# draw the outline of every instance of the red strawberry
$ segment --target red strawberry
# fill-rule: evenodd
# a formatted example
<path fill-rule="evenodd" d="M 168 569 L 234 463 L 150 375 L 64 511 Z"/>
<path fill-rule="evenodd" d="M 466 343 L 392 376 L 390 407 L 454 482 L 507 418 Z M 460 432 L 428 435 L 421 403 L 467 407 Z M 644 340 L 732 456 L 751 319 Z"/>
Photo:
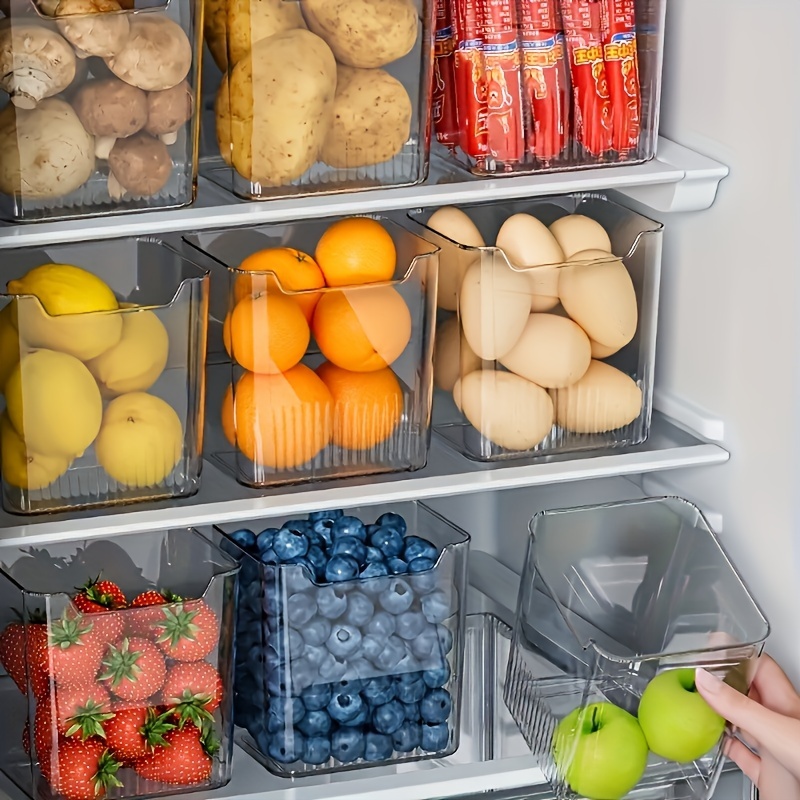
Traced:
<path fill-rule="evenodd" d="M 124 620 L 116 611 L 125 607 L 127 602 L 124 594 L 116 584 L 110 581 L 102 580 L 98 577 L 78 589 L 73 601 L 78 610 L 89 615 L 89 621 L 94 622 L 94 632 L 107 643 L 115 641 L 124 633 Z"/>
<path fill-rule="evenodd" d="M 40 769 L 46 779 L 50 781 L 50 766 L 54 744 L 57 740 L 58 736 L 49 699 L 42 699 L 37 704 L 34 720 L 33 739 L 34 746 Z"/>
<path fill-rule="evenodd" d="M 86 686 L 74 688 L 58 688 L 56 692 L 57 728 L 60 735 L 84 739 L 94 736 L 104 737 L 106 723 L 115 716 L 111 708 L 111 698 L 105 688 L 98 684 L 91 684 Z"/>
<path fill-rule="evenodd" d="M 36 697 L 44 696 L 49 686 L 49 663 L 47 647 L 47 628 L 45 624 L 30 622 L 26 626 L 21 622 L 15 622 L 8 625 L 0 635 L 0 663 L 23 694 L 27 694 L 26 664 L 29 671 L 32 690 Z"/>
<path fill-rule="evenodd" d="M 56 683 L 63 687 L 75 687 L 89 684 L 93 682 L 100 666 L 105 648 L 105 643 L 96 638 L 92 622 L 83 617 L 65 613 L 62 618 L 50 623 L 48 653 Z"/>
<path fill-rule="evenodd" d="M 213 762 L 212 757 L 218 746 L 211 738 L 209 734 L 203 734 L 195 725 L 187 725 L 181 729 L 172 730 L 164 736 L 167 746 L 156 748 L 153 753 L 136 762 L 135 769 L 139 775 L 147 779 L 171 784 L 186 785 L 203 783 L 210 780 Z"/>
<path fill-rule="evenodd" d="M 188 721 L 201 728 L 204 721 L 211 719 L 211 713 L 218 708 L 222 698 L 223 686 L 219 672 L 208 662 L 186 662 L 174 664 L 168 671 L 162 694 L 163 702 L 179 720 L 181 726 Z"/>
<path fill-rule="evenodd" d="M 98 800 L 104 796 L 110 788 L 123 786 L 115 774 L 121 765 L 111 754 L 103 741 L 95 739 L 84 740 L 64 739 L 58 744 L 57 759 L 51 773 L 50 783 L 54 793 L 62 795 L 65 800 Z"/>
<path fill-rule="evenodd" d="M 110 645 L 103 661 L 103 669 L 99 678 L 104 681 L 115 695 L 125 700 L 138 701 L 150 697 L 162 687 L 165 679 L 166 669 L 164 658 L 157 648 L 145 639 L 133 637 L 123 639 L 115 645 Z"/>
<path fill-rule="evenodd" d="M 164 735 L 177 726 L 168 720 L 167 716 L 159 713 L 159 709 L 154 707 L 138 706 L 122 707 L 117 710 L 115 705 L 115 717 L 106 724 L 106 738 L 108 746 L 116 757 L 124 763 L 130 763 L 149 754 L 158 746 L 166 746 Z"/>
<path fill-rule="evenodd" d="M 167 590 L 150 590 L 139 595 L 131 602 L 131 609 L 140 609 L 135 611 L 130 610 L 126 613 L 129 635 L 147 637 L 153 634 L 152 625 L 163 618 L 163 612 L 159 607 L 170 603 L 181 602 L 182 598 Z"/>
<path fill-rule="evenodd" d="M 162 617 L 153 627 L 159 646 L 166 655 L 175 660 L 182 661 L 199 661 L 211 652 L 219 640 L 219 622 L 214 611 L 203 600 L 195 600 L 162 608 Z"/>

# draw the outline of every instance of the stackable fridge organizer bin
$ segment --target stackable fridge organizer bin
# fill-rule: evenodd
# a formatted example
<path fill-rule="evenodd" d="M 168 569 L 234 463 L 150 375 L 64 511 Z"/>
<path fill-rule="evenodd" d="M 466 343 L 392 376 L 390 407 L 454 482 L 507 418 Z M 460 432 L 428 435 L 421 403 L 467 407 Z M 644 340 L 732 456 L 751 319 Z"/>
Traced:
<path fill-rule="evenodd" d="M 193 785 L 175 785 L 146 779 L 125 764 L 115 773 L 123 786 L 111 788 L 106 796 L 113 798 L 156 796 L 219 788 L 230 781 L 233 755 L 233 640 L 238 564 L 195 529 L 175 529 L 166 531 L 143 532 L 78 541 L 66 541 L 37 548 L 0 544 L 0 640 L 6 637 L 9 626 L 24 623 L 25 637 L 7 639 L 32 650 L 66 619 L 89 631 L 88 638 L 101 629 L 100 644 L 107 657 L 109 643 L 122 646 L 116 635 L 120 632 L 131 642 L 144 637 L 158 649 L 159 623 L 169 615 L 201 611 L 210 631 L 211 610 L 219 638 L 203 658 L 193 662 L 167 660 L 167 681 L 171 672 L 191 662 L 193 670 L 218 671 L 221 682 L 221 701 L 206 723 L 219 748 L 213 758 L 209 778 Z M 0 770 L 32 800 L 62 797 L 49 787 L 40 763 L 43 754 L 36 751 L 37 737 L 31 735 L 31 754 L 27 756 L 23 743 L 23 729 L 55 732 L 61 692 L 68 692 L 59 683 L 59 673 L 49 666 L 50 675 L 36 670 L 37 660 L 29 657 L 19 678 L 28 691 L 23 695 L 10 674 L 0 671 L 0 687 L 5 721 L 0 736 Z M 96 613 L 82 613 L 71 599 L 79 586 L 98 577 L 118 584 L 129 603 L 142 592 L 170 590 L 183 600 L 153 606 Z M 160 709 L 164 698 L 157 692 L 137 704 Z M 88 685 L 93 697 L 100 702 L 94 693 L 108 684 L 96 679 Z M 55 746 L 44 755 L 55 770 L 57 755 Z M 56 664 L 52 652 L 45 663 Z"/>
<path fill-rule="evenodd" d="M 86 218 L 145 210 L 177 208 L 191 204 L 196 197 L 200 118 L 200 67 L 202 48 L 202 2 L 193 0 L 103 0 L 86 13 L 89 5 L 51 0 L 24 0 L 12 4 L 3 22 L 18 74 L 16 81 L 7 77 L 8 95 L 0 91 L 0 136 L 6 137 L 0 151 L 0 218 L 15 222 Z M 32 66 L 35 82 L 25 73 L 32 25 L 48 42 L 37 47 L 51 63 Z M 58 75 L 74 76 L 71 81 L 54 79 Z M 41 174 L 49 165 L 52 175 Z"/>
<path fill-rule="evenodd" d="M 437 71 L 441 77 L 439 94 L 453 109 L 450 120 L 435 120 L 434 154 L 442 155 L 477 176 L 493 176 L 554 173 L 608 166 L 642 164 L 656 157 L 662 77 L 666 0 L 624 0 L 612 3 L 621 16 L 632 14 L 635 21 L 635 48 L 628 33 L 617 28 L 617 35 L 608 34 L 603 43 L 565 40 L 564 12 L 572 10 L 577 26 L 591 18 L 601 26 L 599 9 L 606 7 L 605 0 L 521 0 L 512 11 L 512 19 L 494 19 L 497 29 L 484 44 L 479 33 L 465 42 L 458 34 L 459 0 L 447 0 L 452 20 L 437 36 L 450 43 L 437 50 Z M 588 116 L 596 137 L 603 119 L 612 133 L 607 147 L 585 147 L 577 129 Z M 638 129 L 638 137 L 618 133 L 629 124 L 614 118 L 637 94 L 630 80 L 638 74 L 640 106 L 638 113 L 626 115 Z M 559 112 L 547 103 L 547 97 L 559 97 L 562 125 L 558 125 Z M 583 114 L 576 114 L 576 92 L 591 96 L 581 103 Z M 612 110 L 607 117 L 602 110 L 602 95 L 610 99 Z M 593 71 L 578 78 L 579 90 L 573 77 L 587 67 Z M 622 75 L 609 78 L 608 67 Z M 599 75 L 592 67 L 603 66 Z"/>
<path fill-rule="evenodd" d="M 572 800 L 577 797 L 564 778 L 570 764 L 557 767 L 552 752 L 555 727 L 568 713 L 596 702 L 610 702 L 635 715 L 644 690 L 654 677 L 670 669 L 704 667 L 739 690 L 746 692 L 769 630 L 768 623 L 700 511 L 688 501 L 675 497 L 661 497 L 564 510 L 542 511 L 532 519 L 505 690 L 505 700 L 559 800 Z M 680 800 L 706 800 L 712 796 L 724 762 L 721 739 L 709 752 L 691 763 L 677 763 L 650 753 L 643 777 L 626 798 L 660 798 L 670 786 Z M 560 677 L 537 677 L 534 660 L 542 655 L 565 673 Z"/>
<path fill-rule="evenodd" d="M 351 21 L 346 31 L 335 31 L 336 19 L 314 23 L 315 14 L 328 13 L 319 3 L 299 0 L 265 4 L 263 20 L 256 12 L 226 21 L 224 4 L 213 3 L 205 17 L 205 39 L 210 57 L 203 63 L 206 92 L 201 172 L 205 177 L 239 197 L 251 201 L 417 185 L 427 178 L 431 131 L 430 97 L 433 74 L 433 17 L 436 0 L 409 0 L 387 6 L 384 0 L 371 0 L 375 12 Z M 287 80 L 263 65 L 252 67 L 248 55 L 265 36 L 293 34 L 300 28 L 308 28 L 330 48 L 321 80 L 325 82 L 326 68 L 336 69 L 336 86 L 340 90 L 349 82 L 344 101 L 335 97 L 324 143 L 301 165 L 292 164 L 299 148 L 308 142 L 294 130 L 285 132 L 286 140 L 272 142 L 276 150 L 284 146 L 286 153 L 272 151 L 262 135 L 288 122 L 285 108 L 262 122 L 264 128 L 235 119 L 254 107 L 259 90 Z M 373 29 L 384 5 L 391 15 L 382 28 L 388 38 L 382 40 Z M 292 44 L 301 63 L 309 43 Z M 231 116 L 229 98 L 238 98 L 237 113 Z M 409 36 L 408 46 L 397 49 L 397 38 Z M 250 73 L 249 83 L 239 77 L 246 63 Z M 318 118 L 303 124 L 316 129 L 324 123 Z M 367 53 L 360 47 L 368 40 Z"/>
<path fill-rule="evenodd" d="M 558 219 L 573 214 L 586 216 L 601 224 L 609 235 L 614 256 L 620 257 L 632 281 L 636 297 L 638 323 L 633 340 L 609 357 L 599 359 L 628 376 L 641 391 L 641 409 L 637 417 L 623 427 L 598 433 L 578 433 L 567 430 L 555 422 L 550 432 L 530 450 L 511 450 L 500 446 L 484 435 L 466 418 L 454 401 L 452 387 L 436 386 L 434 408 L 434 431 L 469 459 L 486 462 L 518 459 L 636 445 L 646 441 L 651 425 L 663 225 L 615 203 L 602 194 L 575 194 L 539 200 L 502 201 L 461 207 L 478 228 L 485 242 L 493 243 L 503 223 L 512 215 L 523 213 L 532 215 L 548 226 Z M 568 263 L 537 267 L 512 264 L 502 250 L 491 246 L 470 248 L 433 230 L 426 224 L 436 209 L 417 209 L 409 212 L 409 219 L 422 226 L 424 237 L 440 248 L 440 272 L 462 270 L 477 261 L 481 262 L 482 279 L 493 271 L 524 272 L 531 276 L 563 269 Z M 472 353 L 464 353 L 463 343 L 462 313 L 458 299 L 448 307 L 444 297 L 444 279 L 440 279 L 437 335 L 445 325 L 457 325 L 462 332 L 455 347 L 443 357 L 453 361 L 447 371 L 461 379 L 476 369 Z M 601 398 L 586 394 L 592 411 L 590 418 L 602 416 L 605 407 Z M 479 362 L 482 369 L 505 370 L 499 360 Z M 500 326 L 504 321 L 503 313 L 490 312 L 489 325 Z M 558 304 L 545 312 L 565 317 L 564 307 Z M 590 263 L 600 266 L 613 258 L 609 256 Z M 484 415 L 478 423 L 489 423 L 489 417 Z"/>
<path fill-rule="evenodd" d="M 115 292 L 120 310 L 49 317 L 38 298 L 32 295 L 1 295 L 0 330 L 4 343 L 4 382 L 22 355 L 44 349 L 68 354 L 72 384 L 85 384 L 88 370 L 97 382 L 91 390 L 93 404 L 102 400 L 103 420 L 97 435 L 84 452 L 54 459 L 26 444 L 26 428 L 42 421 L 25 423 L 25 406 L 35 403 L 40 394 L 33 372 L 21 373 L 21 409 L 12 417 L 13 401 L 1 420 L 11 433 L 3 450 L 3 505 L 9 512 L 27 514 L 189 496 L 198 491 L 202 465 L 202 436 L 204 420 L 205 366 L 209 274 L 190 258 L 157 238 L 144 237 L 7 250 L 7 279 L 19 279 L 36 267 L 50 263 L 76 265 L 101 278 Z M 123 397 L 131 400 L 127 422 L 135 426 L 137 419 L 145 426 L 145 435 L 123 425 L 113 432 L 111 406 Z M 53 425 L 68 427 L 81 417 L 84 407 L 54 409 L 65 416 Z M 101 436 L 104 440 L 102 456 L 96 447 Z M 21 416 L 23 430 L 14 429 Z M 154 425 L 159 433 L 148 437 Z"/>
<path fill-rule="evenodd" d="M 245 486 L 262 487 L 321 479 L 421 469 L 426 463 L 430 437 L 430 419 L 432 399 L 432 362 L 438 259 L 438 248 L 385 217 L 374 216 L 392 236 L 397 252 L 397 266 L 391 282 L 293 292 L 284 288 L 272 272 L 245 272 L 237 268 L 244 258 L 264 248 L 289 246 L 313 255 L 317 241 L 334 220 L 280 224 L 255 228 L 200 232 L 185 236 L 184 241 L 210 258 L 205 259 L 211 267 L 214 286 L 211 313 L 212 337 L 210 347 L 226 358 L 232 353 L 228 393 L 210 407 L 211 418 L 227 430 L 227 450 L 210 455 Z M 357 319 L 377 293 L 398 293 L 411 313 L 411 338 L 401 355 L 379 372 L 346 374 L 354 382 L 380 373 L 397 387 L 396 401 L 375 402 L 371 419 L 368 415 L 333 415 L 332 434 L 310 459 L 298 464 L 301 448 L 328 422 L 323 402 L 306 403 L 306 410 L 285 415 L 281 431 L 294 430 L 295 439 L 258 433 L 252 454 L 263 463 L 254 460 L 239 447 L 242 435 L 231 409 L 236 406 L 237 387 L 242 378 L 266 385 L 259 375 L 256 379 L 236 362 L 236 336 L 230 345 L 224 322 L 241 297 L 237 292 L 243 281 L 253 295 L 266 293 L 300 301 L 315 296 L 344 294 Z M 327 362 L 311 336 L 310 344 L 299 365 L 315 370 Z M 354 442 L 368 445 L 357 448 L 351 446 Z M 272 375 L 270 381 L 280 380 L 280 375 Z M 397 421 L 393 429 L 390 420 L 396 416 Z"/>
<path fill-rule="evenodd" d="M 344 510 L 368 524 L 385 512 L 399 513 L 407 522 L 407 534 L 424 537 L 439 549 L 435 567 L 425 572 L 348 580 L 334 583 L 313 577 L 305 566 L 298 564 L 268 564 L 236 545 L 229 535 L 244 527 L 256 533 L 267 526 L 277 529 L 290 518 L 268 519 L 255 528 L 252 522 L 217 527 L 229 539 L 223 547 L 241 561 L 241 572 L 236 630 L 235 713 L 237 743 L 273 773 L 286 778 L 448 757 L 459 748 L 466 606 L 468 535 L 422 503 L 412 502 Z M 363 691 L 388 682 L 397 686 L 401 680 L 416 685 L 426 670 L 425 677 L 442 670 L 441 676 L 425 689 L 425 696 L 443 690 L 449 694 L 448 735 L 433 752 L 419 746 L 405 752 L 395 750 L 382 756 L 361 756 L 345 762 L 333 756 L 315 764 L 304 762 L 301 749 L 304 743 L 303 716 L 321 706 L 319 697 L 328 692 L 356 691 L 364 700 L 364 713 L 368 707 Z M 381 593 L 404 593 L 410 591 L 416 595 L 405 613 L 424 615 L 424 630 L 409 640 L 391 634 L 385 649 L 400 643 L 406 652 L 398 663 L 378 663 L 381 656 L 371 652 L 369 661 L 359 648 L 321 661 L 328 644 L 313 646 L 307 633 L 316 621 L 327 619 L 336 634 L 337 623 L 346 625 L 349 606 L 336 613 L 343 598 L 370 599 L 376 613 L 383 611 Z M 375 731 L 371 717 L 360 714 L 354 722 L 335 722 L 326 736 L 334 737 L 336 731 L 356 730 L 364 736 Z M 299 608 L 301 599 L 314 605 L 313 616 L 306 620 L 308 611 Z M 364 637 L 372 618 L 357 626 Z M 444 602 L 437 610 L 422 601 Z M 413 697 L 422 685 L 408 689 Z M 320 608 L 326 604 L 325 618 Z"/>

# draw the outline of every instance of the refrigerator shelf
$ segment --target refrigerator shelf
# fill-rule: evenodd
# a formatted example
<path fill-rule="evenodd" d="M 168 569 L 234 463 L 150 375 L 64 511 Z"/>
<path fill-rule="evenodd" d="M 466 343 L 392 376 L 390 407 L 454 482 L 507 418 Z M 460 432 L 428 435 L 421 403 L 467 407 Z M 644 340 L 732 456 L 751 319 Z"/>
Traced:
<path fill-rule="evenodd" d="M 200 178 L 197 203 L 190 208 L 140 213 L 135 216 L 0 226 L 0 249 L 103 238 L 230 227 L 412 208 L 614 189 L 656 212 L 683 212 L 705 210 L 713 204 L 720 181 L 729 174 L 727 166 L 661 137 L 656 158 L 644 164 L 540 175 L 478 179 L 438 157 L 432 158 L 428 180 L 420 186 L 259 202 L 250 202 L 239 200 L 205 179 Z"/>
<path fill-rule="evenodd" d="M 578 458 L 568 455 L 493 464 L 469 461 L 434 435 L 426 468 L 417 471 L 373 476 L 368 479 L 348 478 L 307 485 L 293 485 L 270 490 L 253 490 L 238 484 L 234 477 L 206 459 L 199 493 L 190 498 L 75 513 L 24 518 L 0 511 L 0 538 L 33 547 L 67 535 L 87 538 L 124 532 L 205 525 L 265 518 L 324 509 L 462 495 L 521 487 L 540 486 L 726 463 L 730 454 L 718 444 L 710 443 L 685 430 L 659 412 L 654 412 L 650 438 L 640 446 L 587 453 Z"/>

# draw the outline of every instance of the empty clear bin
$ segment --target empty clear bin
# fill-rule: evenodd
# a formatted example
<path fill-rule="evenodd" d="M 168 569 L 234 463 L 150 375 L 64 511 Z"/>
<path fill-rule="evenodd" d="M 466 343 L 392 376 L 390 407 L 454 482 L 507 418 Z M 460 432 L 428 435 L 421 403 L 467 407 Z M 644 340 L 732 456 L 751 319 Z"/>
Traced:
<path fill-rule="evenodd" d="M 699 510 L 684 499 L 668 497 L 541 513 L 533 517 L 505 691 L 506 701 L 559 799 L 652 798 L 681 780 L 681 799 L 707 800 L 713 792 L 723 764 L 721 741 L 726 724 L 707 705 L 694 688 L 694 669 L 702 666 L 743 692 L 748 689 L 754 665 L 770 629 L 767 622 Z M 542 654 L 565 672 L 562 677 L 536 678 L 534 656 Z"/>

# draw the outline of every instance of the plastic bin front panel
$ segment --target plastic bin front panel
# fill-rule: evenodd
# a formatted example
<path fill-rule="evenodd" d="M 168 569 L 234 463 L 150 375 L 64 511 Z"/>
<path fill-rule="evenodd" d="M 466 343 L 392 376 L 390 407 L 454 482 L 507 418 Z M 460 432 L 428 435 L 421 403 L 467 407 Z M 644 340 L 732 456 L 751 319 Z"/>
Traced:
<path fill-rule="evenodd" d="M 193 234 L 184 239 L 226 268 L 212 271 L 215 284 L 211 349 L 221 349 L 225 358 L 231 356 L 230 389 L 211 413 L 226 432 L 228 452 L 215 453 L 215 459 L 247 486 L 265 486 L 319 479 L 418 469 L 426 464 L 430 434 L 433 335 L 437 278 L 435 247 L 385 218 L 376 217 L 392 238 L 398 255 L 393 282 L 294 292 L 285 289 L 272 273 L 238 270 L 243 259 L 265 248 L 289 246 L 313 255 L 317 242 L 333 221 L 296 223 L 252 229 Z M 261 295 L 267 303 L 267 319 L 289 300 L 306 310 L 310 324 L 309 345 L 296 366 L 263 364 L 271 346 L 269 331 L 256 316 L 252 326 L 227 331 L 245 295 Z M 380 355 L 385 366 L 366 372 L 357 371 L 315 340 L 316 326 L 326 324 L 338 353 L 353 349 L 351 341 L 331 328 L 332 315 L 318 323 L 317 309 L 324 305 L 350 326 L 386 341 Z M 401 340 L 391 333 L 401 330 L 403 319 L 410 320 L 410 331 Z M 229 284 L 227 305 L 222 287 Z M 376 317 L 371 309 L 384 308 Z"/>
<path fill-rule="evenodd" d="M 142 238 L 9 251 L 9 276 L 23 281 L 24 291 L 38 292 L 41 283 L 24 283 L 29 271 L 44 265 L 75 265 L 101 278 L 119 302 L 119 310 L 50 316 L 34 294 L 6 295 L 0 321 L 5 361 L 3 380 L 7 408 L 1 420 L 7 431 L 2 454 L 3 507 L 20 514 L 192 495 L 200 486 L 209 273 L 159 240 Z"/>
<path fill-rule="evenodd" d="M 331 772 L 450 755 L 458 746 L 466 602 L 466 573 L 469 536 L 419 502 L 346 510 L 344 514 L 371 524 L 387 511 L 401 515 L 407 523 L 406 535 L 423 537 L 440 551 L 433 567 L 421 572 L 359 578 L 331 583 L 300 564 L 270 565 L 241 550 L 242 567 L 237 628 L 236 692 L 235 707 L 238 742 L 276 774 L 294 777 L 315 772 Z M 284 522 L 283 518 L 264 522 L 276 531 Z M 224 526 L 227 537 L 241 528 Z M 262 529 L 248 525 L 256 535 Z M 356 714 L 347 713 L 349 703 Z"/>
<path fill-rule="evenodd" d="M 469 247 L 431 229 L 428 225 L 435 209 L 410 211 L 410 218 L 424 226 L 424 236 L 441 248 L 435 367 L 435 431 L 468 458 L 483 461 L 517 459 L 640 444 L 648 437 L 651 420 L 661 256 L 662 226 L 599 195 L 572 195 L 543 200 L 488 203 L 460 208 L 476 226 L 487 247 Z M 531 215 L 547 226 L 572 215 L 587 217 L 606 231 L 613 255 L 604 256 L 592 249 L 593 260 L 532 267 L 512 262 L 503 251 L 492 246 L 507 220 L 519 214 Z M 599 317 L 611 320 L 616 312 L 587 294 L 580 313 L 568 314 L 560 296 L 563 271 L 621 269 L 623 265 L 635 317 L 627 345 L 605 349 L 592 340 L 586 309 L 596 308 Z M 477 271 L 480 318 L 476 317 L 475 301 L 465 308 L 462 282 L 470 270 Z M 479 347 L 499 347 L 500 336 L 510 329 L 511 311 L 525 327 L 515 329 L 503 353 L 475 350 Z M 554 346 L 555 357 L 549 355 L 549 336 L 562 336 L 566 325 L 570 349 Z M 459 409 L 455 396 L 469 374 L 475 373 L 466 385 L 477 384 Z M 532 285 L 530 317 L 518 309 L 520 297 L 526 297 Z M 567 357 L 580 352 L 581 365 L 566 369 Z M 534 327 L 534 322 L 563 326 L 556 330 Z M 515 247 L 527 247 L 518 233 Z M 515 375 L 497 378 L 493 371 Z M 502 386 L 499 381 L 512 381 L 513 386 Z M 546 365 L 553 357 L 561 361 Z"/>
<path fill-rule="evenodd" d="M 671 702 L 679 704 L 693 691 L 694 669 L 702 666 L 745 693 L 770 627 L 697 507 L 680 498 L 651 498 L 645 500 L 542 513 L 533 518 L 506 686 L 506 700 L 533 750 L 540 758 L 559 798 L 576 798 L 568 779 L 571 762 L 557 759 L 556 729 L 569 714 L 605 702 L 636 716 L 651 684 L 675 681 Z M 629 797 L 650 797 L 649 791 L 687 781 L 686 798 L 706 800 L 714 789 L 723 761 L 719 738 L 724 723 L 720 718 L 715 743 L 688 761 L 670 752 L 671 745 L 652 739 L 653 722 L 642 721 L 650 751 L 644 774 Z M 533 656 L 541 654 L 565 673 L 562 678 L 537 678 Z M 648 701 L 648 719 L 665 714 Z"/>
<path fill-rule="evenodd" d="M 655 156 L 658 128 L 666 0 L 500 0 L 484 17 L 469 0 L 439 0 L 436 29 L 437 55 L 435 67 L 434 114 L 436 149 L 476 175 L 503 175 L 565 171 L 610 165 L 643 163 Z"/>
<path fill-rule="evenodd" d="M 0 27 L 0 37 L 9 65 L 1 85 L 5 93 L 0 100 L 0 216 L 13 222 L 88 217 L 141 210 L 181 207 L 194 201 L 198 163 L 201 12 L 199 0 L 90 0 L 23 0 L 12 5 Z"/>
<path fill-rule="evenodd" d="M 247 200 L 414 185 L 427 176 L 430 139 L 430 101 L 433 66 L 432 18 L 435 0 L 377 0 L 339 5 L 325 0 L 272 0 L 249 4 L 226 14 L 224 4 L 211 4 L 205 17 L 205 40 L 212 58 L 204 67 L 209 91 L 204 125 L 211 129 L 204 137 L 203 174 L 222 187 Z"/>
<path fill-rule="evenodd" d="M 74 757 L 85 750 L 85 758 L 111 759 L 120 786 L 109 786 L 107 798 L 128 798 L 218 788 L 230 780 L 233 743 L 233 635 L 238 565 L 196 530 L 183 529 L 59 543 L 40 548 L 0 546 L 0 684 L 5 720 L 0 740 L 0 769 L 31 798 L 60 798 L 60 780 L 66 780 Z M 118 584 L 129 605 L 143 592 L 168 590 L 183 599 L 157 605 L 92 612 L 74 601 L 77 588 L 99 578 Z M 158 717 L 166 745 L 155 743 L 152 764 L 132 760 L 137 744 L 118 735 L 130 716 L 141 721 Z M 186 747 L 198 769 L 194 778 L 168 773 L 158 780 L 153 771 L 173 759 L 174 747 Z M 115 658 L 124 651 L 138 655 L 132 680 L 112 670 Z M 190 638 L 164 636 L 166 620 L 183 618 L 193 625 Z M 176 711 L 188 707 L 187 696 L 196 698 L 197 713 L 184 721 L 185 741 L 179 744 Z M 93 711 L 97 726 L 66 736 L 75 725 L 91 718 Z M 61 650 L 62 632 L 75 628 L 78 639 Z M 219 746 L 201 750 L 199 730 L 205 741 Z M 14 647 L 29 654 L 23 663 L 15 656 Z M 34 656 L 40 646 L 46 650 L 43 659 Z"/>

